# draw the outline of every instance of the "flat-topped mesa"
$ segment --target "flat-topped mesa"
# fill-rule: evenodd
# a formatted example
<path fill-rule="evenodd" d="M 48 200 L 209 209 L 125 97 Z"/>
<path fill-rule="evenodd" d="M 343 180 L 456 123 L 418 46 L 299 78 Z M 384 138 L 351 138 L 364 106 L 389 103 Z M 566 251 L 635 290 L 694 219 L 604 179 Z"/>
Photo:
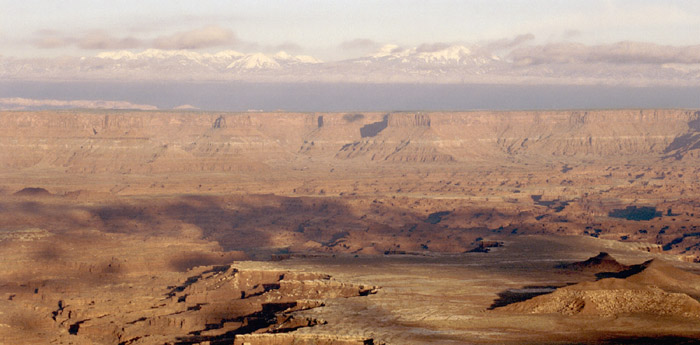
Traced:
<path fill-rule="evenodd" d="M 236 170 L 247 164 L 260 171 L 270 162 L 287 162 L 312 157 L 335 161 L 359 158 L 379 162 L 434 164 L 438 162 L 470 162 L 476 160 L 498 163 L 512 156 L 551 158 L 558 156 L 594 158 L 629 157 L 653 159 L 692 157 L 700 148 L 700 112 L 688 110 L 637 110 L 472 112 L 398 113 L 249 113 L 61 110 L 30 112 L 0 112 L 0 169 L 13 170 L 36 167 L 74 172 L 110 172 L 137 173 L 203 171 L 220 172 Z"/>
<path fill-rule="evenodd" d="M 316 126 L 313 115 L 304 113 L 264 113 L 172 112 L 105 110 L 62 110 L 60 111 L 13 112 L 0 112 L 0 124 L 5 131 L 0 133 L 2 137 L 12 136 L 31 137 L 38 136 L 63 137 L 67 136 L 71 137 L 82 136 L 86 137 L 104 135 L 109 132 L 112 137 L 116 135 L 126 137 L 140 136 L 151 138 L 165 137 L 174 140 L 182 139 L 176 135 L 202 134 L 206 131 L 214 129 L 227 130 L 240 129 L 251 130 L 255 129 L 277 134 L 280 138 L 292 135 L 299 137 Z"/>

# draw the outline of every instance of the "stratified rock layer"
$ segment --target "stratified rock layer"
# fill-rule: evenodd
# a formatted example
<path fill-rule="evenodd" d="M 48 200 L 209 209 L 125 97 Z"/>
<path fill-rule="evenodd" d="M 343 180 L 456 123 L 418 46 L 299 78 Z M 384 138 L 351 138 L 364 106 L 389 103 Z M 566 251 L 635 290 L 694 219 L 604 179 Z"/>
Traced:
<path fill-rule="evenodd" d="M 679 158 L 696 155 L 700 112 L 685 110 L 611 110 L 607 111 L 572 111 L 360 114 L 222 113 L 95 111 L 0 112 L 0 144 L 3 154 L 0 160 L 4 171 L 34 167 L 52 168 L 73 172 L 115 172 L 132 173 L 217 171 L 222 172 L 244 169 L 264 169 L 268 163 L 306 157 L 378 161 L 438 163 L 501 159 L 509 156 L 550 158 L 554 156 L 601 157 L 623 157 L 639 155 L 660 158 L 668 156 Z"/>

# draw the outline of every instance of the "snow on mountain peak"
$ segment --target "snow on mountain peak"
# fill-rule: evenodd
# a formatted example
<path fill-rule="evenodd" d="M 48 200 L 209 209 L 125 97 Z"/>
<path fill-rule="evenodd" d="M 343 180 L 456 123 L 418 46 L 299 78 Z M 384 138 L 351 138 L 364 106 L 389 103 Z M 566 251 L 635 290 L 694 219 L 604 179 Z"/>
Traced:
<path fill-rule="evenodd" d="M 247 55 L 229 64 L 226 68 L 229 69 L 237 68 L 248 69 L 278 69 L 282 66 L 274 59 L 264 54 L 260 53 L 253 54 Z"/>
<path fill-rule="evenodd" d="M 273 58 L 279 61 L 291 62 L 296 63 L 321 63 L 322 61 L 315 58 L 311 56 L 305 55 L 298 55 L 294 56 L 284 51 L 280 51 L 273 56 Z"/>
<path fill-rule="evenodd" d="M 399 46 L 394 44 L 387 44 L 383 46 L 382 46 L 378 52 L 372 55 L 371 56 L 371 57 L 376 58 L 380 58 L 390 56 L 394 56 L 398 55 L 396 53 L 401 51 Z"/>
<path fill-rule="evenodd" d="M 311 56 L 303 55 L 299 55 L 295 56 L 282 51 L 272 56 L 261 53 L 245 54 L 232 50 L 225 50 L 214 54 L 206 53 L 201 53 L 185 50 L 170 50 L 148 49 L 141 52 L 135 53 L 127 50 L 108 52 L 104 52 L 97 54 L 96 58 L 116 60 L 128 60 L 151 59 L 162 60 L 174 58 L 189 60 L 205 65 L 217 65 L 224 64 L 227 69 L 235 68 L 248 69 L 276 69 L 281 68 L 280 63 L 291 64 L 317 64 L 323 62 Z"/>
<path fill-rule="evenodd" d="M 534 47 L 501 55 L 491 46 L 433 43 L 409 47 L 402 47 L 392 44 L 385 45 L 375 53 L 355 58 L 325 63 L 310 56 L 295 55 L 282 51 L 275 54 L 249 54 L 227 49 L 216 53 L 190 50 L 164 50 L 160 49 L 103 51 L 89 57 L 68 57 L 44 59 L 29 59 L 0 57 L 0 78 L 43 80 L 42 78 L 144 80 L 154 79 L 191 80 L 250 80 L 289 81 L 412 82 L 460 82 L 543 81 L 548 82 L 563 80 L 579 83 L 608 82 L 617 83 L 620 79 L 635 85 L 677 84 L 698 86 L 700 67 L 691 59 L 655 59 L 666 63 L 639 63 L 639 59 L 624 63 L 610 57 L 592 61 L 581 59 L 562 65 L 568 51 L 552 58 L 546 55 L 552 49 L 557 49 L 562 45 Z M 574 58 L 589 50 L 595 52 L 606 47 L 589 47 L 581 45 L 575 47 Z M 600 64 L 613 66 L 608 69 L 599 69 Z"/>
<path fill-rule="evenodd" d="M 230 58 L 228 59 L 237 58 L 244 56 L 245 54 L 232 50 L 225 50 L 216 53 L 212 55 L 215 58 L 220 58 L 218 59 L 225 58 Z"/>
<path fill-rule="evenodd" d="M 294 58 L 293 56 L 284 51 L 280 51 L 273 56 L 275 59 L 282 60 L 289 60 Z"/>
<path fill-rule="evenodd" d="M 422 52 L 415 54 L 415 57 L 427 63 L 442 63 L 440 64 L 455 62 L 461 62 L 463 58 L 471 55 L 471 51 L 466 47 L 457 45 L 453 45 L 434 51 L 426 52 Z"/>
<path fill-rule="evenodd" d="M 388 44 L 382 47 L 378 52 L 367 57 L 370 59 L 390 61 L 398 62 L 402 64 L 435 65 L 462 65 L 466 64 L 471 65 L 475 64 L 480 65 L 497 60 L 490 56 L 483 56 L 462 45 L 427 45 L 409 48 L 400 48 L 398 45 Z"/>
<path fill-rule="evenodd" d="M 157 59 L 164 59 L 171 58 L 176 56 L 183 57 L 193 60 L 199 61 L 203 59 L 205 56 L 196 52 L 185 50 L 170 50 L 148 49 L 138 53 L 134 53 L 126 50 L 109 52 L 104 52 L 97 54 L 96 58 L 119 60 L 124 59 L 129 60 L 133 60 L 146 58 Z"/>
<path fill-rule="evenodd" d="M 304 63 L 316 64 L 323 63 L 323 61 L 316 58 L 312 56 L 306 55 L 296 55 L 295 57 L 299 62 Z"/>

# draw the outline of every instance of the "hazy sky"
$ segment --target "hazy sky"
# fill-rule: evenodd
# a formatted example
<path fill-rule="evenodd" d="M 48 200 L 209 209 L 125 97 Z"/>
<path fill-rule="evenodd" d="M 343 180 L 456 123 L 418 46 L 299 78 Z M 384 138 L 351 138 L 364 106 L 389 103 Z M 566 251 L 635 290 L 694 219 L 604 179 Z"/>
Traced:
<path fill-rule="evenodd" d="M 568 1 L 564 0 L 507 1 L 503 0 L 467 1 L 434 0 L 430 1 L 399 0 L 369 1 L 316 1 L 308 0 L 286 1 L 179 1 L 175 0 L 151 1 L 104 1 L 86 0 L 76 1 L 0 0 L 0 55 L 16 57 L 92 56 L 102 51 L 125 49 L 137 51 L 150 48 L 213 51 L 231 49 L 243 52 L 273 52 L 284 50 L 297 54 L 308 54 L 328 61 L 359 56 L 377 50 L 381 45 L 391 43 L 406 46 L 435 43 L 480 43 L 530 34 L 534 35 L 533 45 L 559 42 L 578 42 L 590 45 L 632 41 L 681 46 L 700 44 L 700 1 L 692 0 L 607 0 Z"/>

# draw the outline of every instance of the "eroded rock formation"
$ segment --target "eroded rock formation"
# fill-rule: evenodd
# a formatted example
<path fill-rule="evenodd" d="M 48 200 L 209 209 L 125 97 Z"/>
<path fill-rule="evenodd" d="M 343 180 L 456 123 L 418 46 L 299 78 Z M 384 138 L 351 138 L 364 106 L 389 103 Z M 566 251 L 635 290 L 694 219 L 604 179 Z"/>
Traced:
<path fill-rule="evenodd" d="M 272 334 L 291 332 L 299 328 L 323 324 L 324 320 L 295 316 L 294 311 L 322 307 L 327 299 L 369 295 L 376 292 L 376 287 L 355 285 L 338 282 L 323 274 L 282 271 L 241 271 L 230 265 L 200 267 L 186 273 L 189 277 L 169 286 L 161 286 L 162 280 L 152 276 L 153 282 L 125 279 L 108 284 L 90 285 L 89 292 L 74 288 L 58 289 L 50 285 L 36 288 L 26 292 L 16 289 L 9 299 L 3 302 L 9 318 L 22 317 L 22 305 L 33 304 L 39 312 L 34 314 L 39 339 L 46 341 L 68 341 L 75 344 L 163 344 L 234 343 L 238 335 L 267 333 Z M 341 337 L 335 343 L 346 344 L 361 343 L 368 339 Z M 274 343 L 285 344 L 296 343 L 293 336 L 274 338 Z M 138 278 L 148 280 L 147 275 Z M 23 343 L 19 337 L 17 343 Z"/>
<path fill-rule="evenodd" d="M 567 268 L 599 270 L 613 269 L 613 272 L 602 272 L 597 275 L 602 278 L 594 282 L 586 282 L 559 288 L 550 293 L 541 295 L 525 301 L 507 305 L 496 309 L 509 312 L 541 314 L 554 313 L 569 315 L 612 317 L 623 315 L 639 314 L 691 318 L 700 318 L 700 303 L 697 299 L 700 295 L 700 276 L 673 267 L 657 260 L 650 260 L 639 265 L 623 266 L 605 252 L 586 261 L 569 265 Z"/>

